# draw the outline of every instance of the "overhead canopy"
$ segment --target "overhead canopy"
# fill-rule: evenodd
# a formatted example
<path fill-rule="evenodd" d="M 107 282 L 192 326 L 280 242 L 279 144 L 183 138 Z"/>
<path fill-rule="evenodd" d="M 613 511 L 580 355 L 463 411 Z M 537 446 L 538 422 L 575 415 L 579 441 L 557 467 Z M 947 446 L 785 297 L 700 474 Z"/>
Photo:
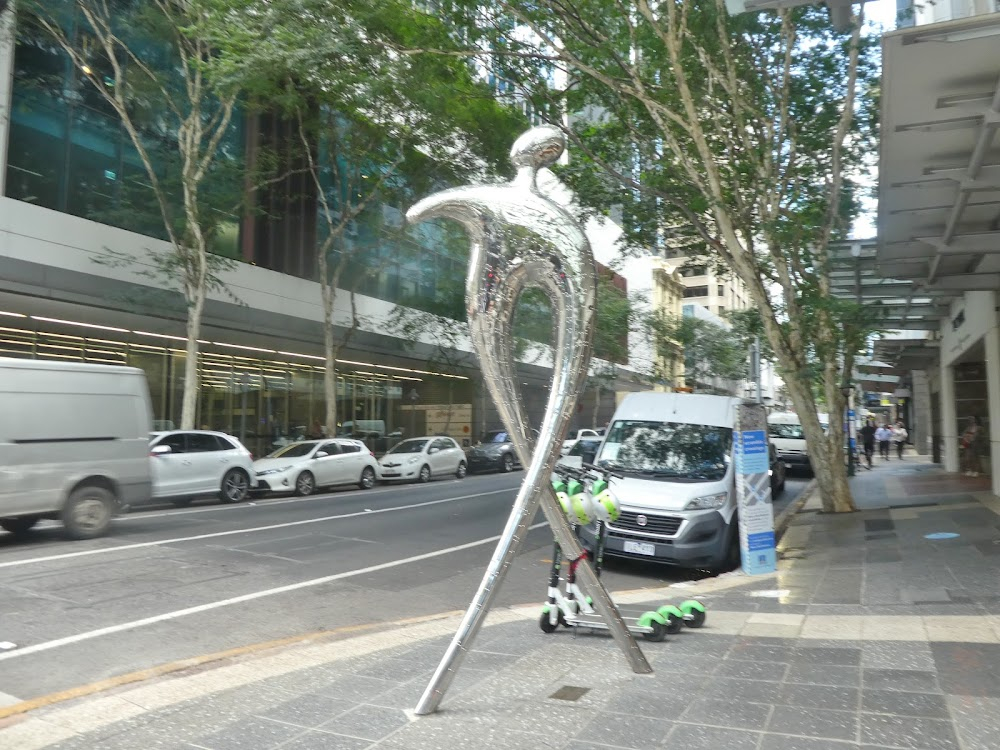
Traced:
<path fill-rule="evenodd" d="M 909 28 L 886 34 L 883 40 L 883 68 L 877 262 L 882 275 L 915 282 L 915 296 L 956 295 L 968 290 L 1000 290 L 1000 146 L 995 135 L 1000 127 L 1000 13 L 992 13 L 959 20 Z"/>

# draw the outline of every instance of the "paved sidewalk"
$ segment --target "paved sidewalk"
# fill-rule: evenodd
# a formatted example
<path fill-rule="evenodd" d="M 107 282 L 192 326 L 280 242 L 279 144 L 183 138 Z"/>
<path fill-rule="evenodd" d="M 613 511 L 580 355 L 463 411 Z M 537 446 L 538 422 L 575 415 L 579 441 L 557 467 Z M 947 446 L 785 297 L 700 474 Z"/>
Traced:
<path fill-rule="evenodd" d="M 825 516 L 810 502 L 793 520 L 782 542 L 783 559 L 777 575 L 752 579 L 736 575 L 695 584 L 615 597 L 629 609 L 640 610 L 699 593 L 709 608 L 707 627 L 641 646 L 657 672 L 651 676 L 633 676 L 608 636 L 562 630 L 547 636 L 537 628 L 538 605 L 493 613 L 436 716 L 414 718 L 410 713 L 459 621 L 453 616 L 344 640 L 297 645 L 203 671 L 165 678 L 0 721 L 0 749 L 135 750 L 141 748 L 239 750 L 415 750 L 464 747 L 581 750 L 664 747 L 739 750 L 846 750 L 853 748 L 916 748 L 990 750 L 1000 747 L 1000 510 L 985 481 L 947 475 L 919 458 L 909 457 L 862 472 L 853 482 L 860 514 Z"/>

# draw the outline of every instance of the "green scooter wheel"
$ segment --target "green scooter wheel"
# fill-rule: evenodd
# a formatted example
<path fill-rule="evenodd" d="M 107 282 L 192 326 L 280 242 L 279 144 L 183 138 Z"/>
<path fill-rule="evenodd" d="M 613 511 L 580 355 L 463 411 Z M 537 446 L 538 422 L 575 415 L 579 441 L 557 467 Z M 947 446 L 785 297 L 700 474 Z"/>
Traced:
<path fill-rule="evenodd" d="M 666 605 L 656 610 L 666 622 L 666 629 L 668 634 L 673 635 L 678 633 L 683 629 L 684 623 L 684 613 L 679 609 L 671 605 Z"/>
<path fill-rule="evenodd" d="M 647 627 L 651 627 L 651 632 L 642 633 L 645 640 L 653 642 L 661 642 L 666 639 L 667 631 L 667 627 L 655 620 L 652 620 Z"/>
<path fill-rule="evenodd" d="M 679 606 L 684 616 L 684 621 L 687 626 L 693 628 L 701 628 L 705 623 L 707 615 L 704 605 L 695 600 L 689 600 L 684 602 Z"/>
<path fill-rule="evenodd" d="M 550 634 L 556 630 L 558 623 L 552 623 L 551 621 L 549 612 L 542 612 L 539 621 L 540 629 L 545 633 Z"/>

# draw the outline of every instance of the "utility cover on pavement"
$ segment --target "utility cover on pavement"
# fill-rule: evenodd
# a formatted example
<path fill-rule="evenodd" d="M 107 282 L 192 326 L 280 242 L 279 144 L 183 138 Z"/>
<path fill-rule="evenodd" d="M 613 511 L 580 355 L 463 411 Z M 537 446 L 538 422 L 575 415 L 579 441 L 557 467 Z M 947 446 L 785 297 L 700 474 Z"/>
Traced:
<path fill-rule="evenodd" d="M 550 696 L 550 698 L 567 701 L 577 701 L 591 689 L 589 688 L 565 685 L 567 686 L 563 686 Z"/>

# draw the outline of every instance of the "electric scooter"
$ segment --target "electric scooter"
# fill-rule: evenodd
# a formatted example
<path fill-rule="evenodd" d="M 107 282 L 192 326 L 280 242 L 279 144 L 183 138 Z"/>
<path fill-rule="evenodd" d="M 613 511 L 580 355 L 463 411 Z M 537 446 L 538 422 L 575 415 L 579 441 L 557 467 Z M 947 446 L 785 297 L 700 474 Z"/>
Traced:
<path fill-rule="evenodd" d="M 616 521 L 620 514 L 620 505 L 610 486 L 609 478 L 622 476 L 608 469 L 583 463 L 580 470 L 562 465 L 556 467 L 553 487 L 575 533 L 580 525 L 595 522 L 595 548 L 589 553 L 585 550 L 579 558 L 569 561 L 564 595 L 559 587 L 563 553 L 557 542 L 554 546 L 547 601 L 539 621 L 540 628 L 547 633 L 553 633 L 558 626 L 607 629 L 606 625 L 576 583 L 576 567 L 589 556 L 593 557 L 596 575 L 600 576 L 607 533 L 606 523 Z M 647 611 L 636 617 L 622 616 L 630 632 L 641 635 L 647 640 L 657 642 L 664 640 L 667 634 L 678 633 L 685 624 L 693 628 L 702 627 L 706 618 L 705 606 L 696 600 L 688 600 L 677 606 L 667 604 L 654 611 Z"/>

